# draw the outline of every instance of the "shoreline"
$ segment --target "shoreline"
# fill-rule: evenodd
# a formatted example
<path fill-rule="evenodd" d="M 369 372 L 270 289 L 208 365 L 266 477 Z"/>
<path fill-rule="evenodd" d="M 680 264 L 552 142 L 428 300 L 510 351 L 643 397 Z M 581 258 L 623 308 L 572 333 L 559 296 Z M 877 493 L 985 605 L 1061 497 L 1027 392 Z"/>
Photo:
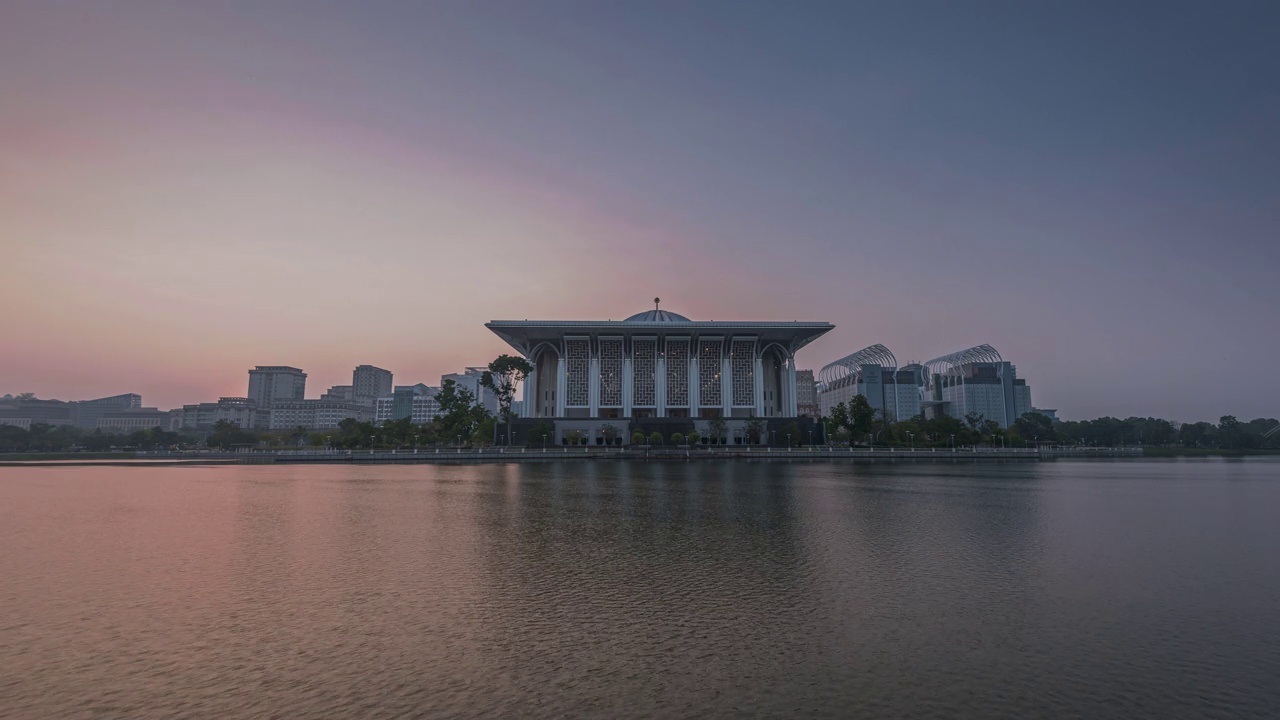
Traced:
<path fill-rule="evenodd" d="M 362 464 L 458 464 L 611 460 L 674 461 L 750 460 L 759 461 L 828 460 L 887 461 L 957 461 L 980 462 L 1003 461 L 1035 461 L 1070 458 L 1134 459 L 1144 457 L 1143 448 L 941 449 L 851 449 L 816 447 L 790 449 L 676 449 L 613 449 L 584 447 L 580 448 L 495 448 L 462 450 L 356 451 L 348 452 L 294 451 L 234 453 L 123 453 L 110 457 L 86 457 L 71 453 L 45 453 L 36 458 L 0 458 L 0 466 L 111 466 L 144 467 L 148 466 Z"/>

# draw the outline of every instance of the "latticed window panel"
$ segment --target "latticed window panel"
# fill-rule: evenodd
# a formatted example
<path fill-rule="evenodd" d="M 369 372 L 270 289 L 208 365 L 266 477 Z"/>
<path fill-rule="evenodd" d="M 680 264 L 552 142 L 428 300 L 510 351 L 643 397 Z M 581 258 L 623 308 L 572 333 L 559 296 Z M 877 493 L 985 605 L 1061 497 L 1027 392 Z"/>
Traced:
<path fill-rule="evenodd" d="M 754 340 L 735 340 L 732 344 L 730 354 L 730 361 L 732 377 L 733 406 L 753 406 L 755 401 L 754 392 Z"/>
<path fill-rule="evenodd" d="M 637 339 L 632 342 L 633 358 L 632 370 L 633 374 L 633 406 L 650 407 L 656 405 L 655 384 L 657 342 L 651 339 Z"/>
<path fill-rule="evenodd" d="M 721 356 L 722 342 L 717 340 L 703 340 L 699 342 L 698 359 L 699 405 L 707 407 L 721 406 L 723 402 L 720 377 L 721 371 Z"/>
<path fill-rule="evenodd" d="M 585 339 L 571 339 L 565 341 L 566 353 L 566 406 L 585 407 L 589 405 L 589 372 L 590 366 L 589 341 Z"/>
<path fill-rule="evenodd" d="M 667 339 L 666 344 L 666 405 L 674 407 L 684 407 L 689 405 L 689 369 L 690 349 L 688 340 L 677 340 Z"/>
<path fill-rule="evenodd" d="M 623 341 L 619 338 L 599 340 L 600 405 L 606 407 L 616 407 L 622 405 L 623 370 Z"/>

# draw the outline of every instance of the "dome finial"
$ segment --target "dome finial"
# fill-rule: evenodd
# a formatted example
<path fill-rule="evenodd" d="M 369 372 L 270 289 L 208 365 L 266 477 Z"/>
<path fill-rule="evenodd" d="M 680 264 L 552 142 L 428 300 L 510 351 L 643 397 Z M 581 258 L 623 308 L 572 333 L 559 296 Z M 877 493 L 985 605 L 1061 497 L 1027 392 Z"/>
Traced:
<path fill-rule="evenodd" d="M 655 306 L 655 311 L 657 311 L 660 303 L 660 298 L 655 296 L 654 300 Z"/>

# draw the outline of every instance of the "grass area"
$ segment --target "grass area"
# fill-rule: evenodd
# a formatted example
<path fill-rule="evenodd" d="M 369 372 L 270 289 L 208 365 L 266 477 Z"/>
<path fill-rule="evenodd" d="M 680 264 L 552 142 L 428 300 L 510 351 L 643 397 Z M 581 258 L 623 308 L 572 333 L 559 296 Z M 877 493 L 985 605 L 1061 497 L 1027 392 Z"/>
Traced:
<path fill-rule="evenodd" d="M 35 461 L 86 460 L 111 460 L 115 459 L 122 460 L 135 458 L 135 452 L 130 451 L 126 452 L 58 452 L 36 453 L 0 453 L 0 462 Z"/>
<path fill-rule="evenodd" d="M 1205 448 L 1180 448 L 1148 447 L 1144 450 L 1144 457 L 1233 457 L 1256 456 L 1269 456 L 1280 455 L 1280 449 L 1275 448 L 1265 449 L 1227 449 Z"/>

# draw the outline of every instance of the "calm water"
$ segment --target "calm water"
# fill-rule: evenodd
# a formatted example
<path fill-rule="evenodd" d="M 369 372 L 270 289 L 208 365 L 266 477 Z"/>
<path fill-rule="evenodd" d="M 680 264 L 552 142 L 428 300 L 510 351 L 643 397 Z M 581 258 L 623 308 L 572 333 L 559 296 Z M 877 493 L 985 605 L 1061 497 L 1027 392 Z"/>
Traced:
<path fill-rule="evenodd" d="M 214 468 L 0 468 L 0 716 L 20 718 L 649 717 L 1280 718 L 1280 461 L 1054 462 L 1038 464 L 555 464 L 536 466 L 224 467 Z"/>

